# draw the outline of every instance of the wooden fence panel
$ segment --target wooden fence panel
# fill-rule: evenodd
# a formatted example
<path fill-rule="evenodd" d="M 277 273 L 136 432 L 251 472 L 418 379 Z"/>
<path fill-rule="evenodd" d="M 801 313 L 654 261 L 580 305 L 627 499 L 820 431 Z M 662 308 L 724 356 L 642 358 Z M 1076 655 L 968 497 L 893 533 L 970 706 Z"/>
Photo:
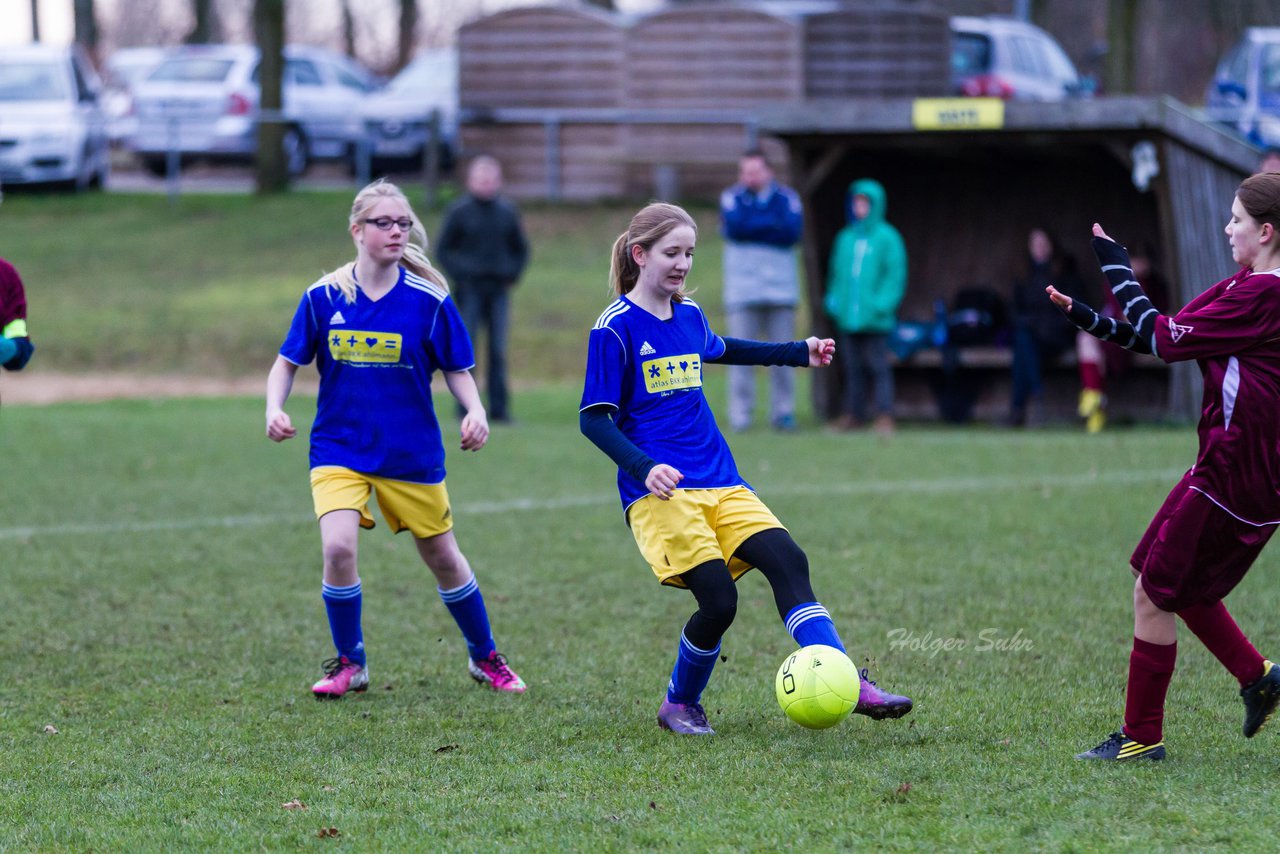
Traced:
<path fill-rule="evenodd" d="M 509 9 L 463 26 L 459 36 L 459 79 L 461 107 L 474 110 L 521 107 L 588 108 L 616 107 L 621 102 L 624 58 L 623 33 L 615 16 L 589 10 L 558 7 Z"/>
<path fill-rule="evenodd" d="M 812 98 L 937 96 L 947 92 L 950 78 L 950 31 L 948 18 L 940 13 L 902 8 L 845 8 L 834 12 L 809 16 L 804 19 L 804 95 Z"/>

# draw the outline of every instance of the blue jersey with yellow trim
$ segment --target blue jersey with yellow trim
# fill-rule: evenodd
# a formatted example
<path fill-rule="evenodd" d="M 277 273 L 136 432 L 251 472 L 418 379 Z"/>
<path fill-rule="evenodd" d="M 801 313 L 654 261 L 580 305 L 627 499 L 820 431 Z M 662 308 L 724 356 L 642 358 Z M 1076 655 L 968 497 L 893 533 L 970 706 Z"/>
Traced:
<path fill-rule="evenodd" d="M 681 489 L 750 486 L 743 480 L 704 394 L 702 379 L 702 363 L 722 357 L 726 344 L 712 330 L 703 312 L 693 301 L 673 302 L 673 317 L 661 320 L 622 296 L 609 306 L 599 318 L 590 333 L 585 384 L 580 409 L 603 405 L 616 410 L 614 417 L 619 430 L 656 462 L 671 465 L 685 476 L 679 485 Z M 620 469 L 618 476 L 619 492 L 624 508 L 649 493 L 644 484 Z"/>
<path fill-rule="evenodd" d="M 444 289 L 402 268 L 397 283 L 375 303 L 358 288 L 355 301 L 349 304 L 336 287 L 319 281 L 305 292 L 279 355 L 298 366 L 316 360 L 320 379 L 317 413 L 311 432 L 310 466 L 337 465 L 364 473 L 417 483 L 441 483 L 445 477 L 443 441 L 431 398 L 431 378 L 436 369 L 451 372 L 467 370 L 474 366 L 472 345 L 454 303 Z"/>

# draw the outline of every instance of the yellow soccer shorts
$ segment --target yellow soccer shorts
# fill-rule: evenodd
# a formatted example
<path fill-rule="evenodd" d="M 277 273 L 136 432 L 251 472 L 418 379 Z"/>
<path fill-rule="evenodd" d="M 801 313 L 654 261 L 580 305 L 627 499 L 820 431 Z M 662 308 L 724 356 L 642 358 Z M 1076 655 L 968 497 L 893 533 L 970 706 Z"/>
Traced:
<path fill-rule="evenodd" d="M 743 486 L 719 489 L 677 489 L 670 500 L 663 501 L 652 495 L 646 495 L 628 507 L 627 519 L 640 551 L 661 583 L 684 588 L 680 575 L 708 561 L 725 560 L 734 581 L 753 567 L 732 556 L 742 543 L 758 532 L 783 526 L 755 493 Z"/>
<path fill-rule="evenodd" d="M 336 510 L 356 510 L 360 515 L 361 528 L 373 528 L 376 523 L 368 508 L 370 494 L 375 493 L 379 510 L 395 534 L 408 529 L 417 538 L 424 539 L 442 534 L 452 529 L 452 515 L 445 483 L 421 484 L 395 480 L 357 472 L 341 466 L 319 466 L 310 471 L 310 479 L 316 518 Z"/>

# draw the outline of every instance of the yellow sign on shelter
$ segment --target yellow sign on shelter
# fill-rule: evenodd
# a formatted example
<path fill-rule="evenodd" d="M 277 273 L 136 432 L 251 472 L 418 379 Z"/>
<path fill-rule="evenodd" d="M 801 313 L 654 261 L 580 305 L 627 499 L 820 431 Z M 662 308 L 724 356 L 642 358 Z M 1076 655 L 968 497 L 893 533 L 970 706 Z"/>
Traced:
<path fill-rule="evenodd" d="M 912 121 L 914 129 L 927 131 L 1000 129 L 1004 122 L 1004 101 L 998 98 L 928 98 L 916 99 L 912 106 Z"/>

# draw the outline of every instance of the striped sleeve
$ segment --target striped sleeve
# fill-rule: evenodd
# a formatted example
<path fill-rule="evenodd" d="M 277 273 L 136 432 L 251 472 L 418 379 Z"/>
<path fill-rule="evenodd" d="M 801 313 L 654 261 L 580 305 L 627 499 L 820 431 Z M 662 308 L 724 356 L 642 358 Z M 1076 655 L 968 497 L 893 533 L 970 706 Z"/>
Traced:
<path fill-rule="evenodd" d="M 1095 236 L 1092 240 L 1093 248 L 1109 286 L 1119 302 L 1134 334 L 1146 347 L 1144 351 L 1159 356 L 1155 339 L 1155 330 L 1158 312 L 1134 277 L 1128 252 L 1124 247 L 1113 241 Z"/>
<path fill-rule="evenodd" d="M 1136 332 L 1135 328 L 1130 324 L 1101 315 L 1089 306 L 1077 299 L 1073 299 L 1071 309 L 1065 312 L 1068 319 L 1080 329 L 1104 341 L 1108 341 L 1126 349 L 1140 353 L 1149 354 L 1153 351 Z"/>

